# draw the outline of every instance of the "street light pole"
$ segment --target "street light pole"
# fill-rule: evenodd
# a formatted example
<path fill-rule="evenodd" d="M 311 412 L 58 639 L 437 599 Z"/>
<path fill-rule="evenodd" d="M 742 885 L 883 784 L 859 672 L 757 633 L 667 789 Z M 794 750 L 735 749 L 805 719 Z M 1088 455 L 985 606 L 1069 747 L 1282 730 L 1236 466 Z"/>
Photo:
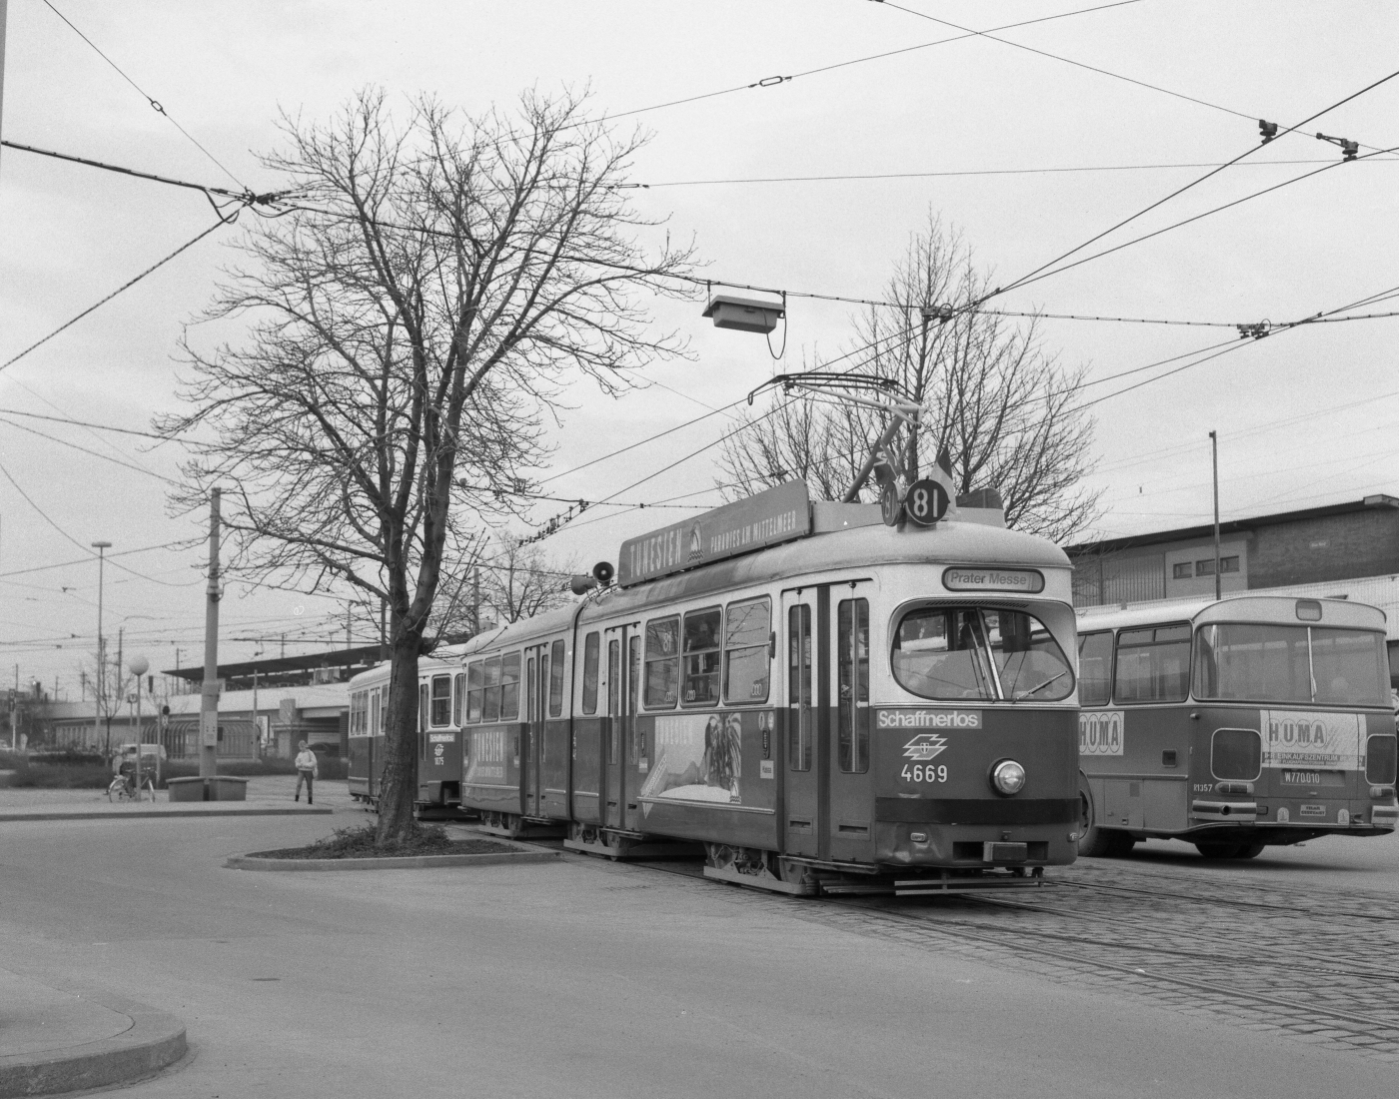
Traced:
<path fill-rule="evenodd" d="M 103 634 L 103 596 L 105 549 L 113 545 L 108 541 L 96 541 L 90 544 L 99 550 L 99 584 L 97 677 L 95 697 L 94 728 L 94 742 L 101 738 L 101 714 L 104 688 L 103 683 L 105 676 L 105 652 Z M 110 737 L 109 733 L 105 751 L 110 757 Z"/>
<path fill-rule="evenodd" d="M 136 681 L 136 741 L 135 786 L 137 801 L 140 797 L 141 785 L 141 757 L 144 740 L 142 725 L 141 690 L 141 678 L 150 666 L 144 657 L 137 655 L 128 664 L 128 668 L 134 676 Z"/>
<path fill-rule="evenodd" d="M 1221 565 L 1218 480 L 1217 441 L 1217 432 L 1213 430 L 1209 432 L 1212 448 L 1213 499 L 1214 519 L 1213 527 L 1214 543 L 1214 575 L 1215 599 L 1219 600 L 1222 596 L 1222 580 L 1220 572 Z"/>

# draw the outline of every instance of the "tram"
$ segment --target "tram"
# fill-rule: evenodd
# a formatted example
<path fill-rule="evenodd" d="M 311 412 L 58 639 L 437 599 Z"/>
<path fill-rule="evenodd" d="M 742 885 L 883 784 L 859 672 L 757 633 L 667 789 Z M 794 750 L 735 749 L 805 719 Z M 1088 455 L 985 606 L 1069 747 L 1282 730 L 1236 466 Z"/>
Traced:
<path fill-rule="evenodd" d="M 417 795 L 414 804 L 421 819 L 452 819 L 461 817 L 462 727 L 465 675 L 460 662 L 460 646 L 439 648 L 432 656 L 418 659 Z M 378 806 L 385 758 L 385 737 L 391 664 L 387 662 L 354 676 L 350 683 L 348 786 L 351 797 L 371 807 Z"/>
<path fill-rule="evenodd" d="M 1268 845 L 1292 844 L 1326 834 L 1369 836 L 1393 833 L 1396 825 L 1396 740 L 1385 641 L 1385 614 L 1376 608 L 1347 601 L 1260 595 L 1079 611 L 1079 673 L 1082 824 L 1081 855 L 1123 855 L 1146 836 L 1191 841 L 1206 858 L 1253 858 Z"/>
<path fill-rule="evenodd" d="M 615 858 L 655 849 L 658 842 L 703 845 L 706 876 L 782 892 L 939 892 L 1033 883 L 1046 867 L 1073 862 L 1078 836 L 1075 639 L 1068 559 L 1045 539 L 1005 529 L 1001 509 L 964 507 L 927 526 L 884 524 L 879 506 L 810 501 L 805 484 L 795 481 L 622 544 L 616 584 L 607 565 L 593 571 L 602 583 L 576 605 L 502 628 L 465 645 L 465 763 L 460 804 L 481 813 L 489 828 L 516 836 L 531 828 L 554 829 L 570 848 Z"/>

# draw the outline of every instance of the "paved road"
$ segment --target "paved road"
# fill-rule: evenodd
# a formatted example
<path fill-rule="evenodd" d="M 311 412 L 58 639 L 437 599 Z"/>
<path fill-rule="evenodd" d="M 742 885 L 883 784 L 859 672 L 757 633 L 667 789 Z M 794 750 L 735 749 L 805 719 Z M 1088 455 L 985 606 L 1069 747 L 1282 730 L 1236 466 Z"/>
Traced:
<path fill-rule="evenodd" d="M 1146 1003 L 1129 995 L 1017 971 L 1013 956 L 987 963 L 802 917 L 800 904 L 715 884 L 570 856 L 557 864 L 362 873 L 276 874 L 221 870 L 226 855 L 307 841 L 364 817 L 347 811 L 332 817 L 10 824 L 0 832 L 0 965 L 26 976 L 100 984 L 178 1015 L 187 1023 L 193 1055 L 180 1071 L 124 1091 L 133 1098 L 393 1095 L 522 1097 L 661 1096 L 1069 1096 L 1360 1096 L 1392 1093 L 1397 1065 Z"/>
<path fill-rule="evenodd" d="M 1254 860 L 1213 862 L 1202 859 L 1194 847 L 1179 841 L 1148 841 L 1137 845 L 1127 861 L 1134 864 L 1171 867 L 1228 879 L 1265 879 L 1273 883 L 1284 882 L 1301 874 L 1312 885 L 1323 884 L 1338 891 L 1353 889 L 1394 893 L 1399 899 L 1399 834 L 1369 837 L 1330 836 L 1287 847 L 1270 846 Z"/>

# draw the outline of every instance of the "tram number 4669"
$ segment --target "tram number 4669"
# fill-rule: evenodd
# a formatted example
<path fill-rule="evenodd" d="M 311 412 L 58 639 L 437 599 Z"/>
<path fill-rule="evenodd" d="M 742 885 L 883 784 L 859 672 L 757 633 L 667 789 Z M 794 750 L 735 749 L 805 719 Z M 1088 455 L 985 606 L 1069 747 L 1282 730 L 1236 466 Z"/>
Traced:
<path fill-rule="evenodd" d="M 918 764 L 909 765 L 905 764 L 900 775 L 904 780 L 918 783 L 925 782 L 947 782 L 947 772 L 946 765 Z"/>

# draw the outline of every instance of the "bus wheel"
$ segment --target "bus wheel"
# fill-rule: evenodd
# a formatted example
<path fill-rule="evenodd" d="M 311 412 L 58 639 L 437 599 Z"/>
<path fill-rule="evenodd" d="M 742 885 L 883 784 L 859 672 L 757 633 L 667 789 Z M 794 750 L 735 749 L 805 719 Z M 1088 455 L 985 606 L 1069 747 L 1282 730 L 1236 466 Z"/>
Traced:
<path fill-rule="evenodd" d="M 1110 846 L 1107 856 L 1117 858 L 1125 858 L 1131 855 L 1137 841 L 1132 835 L 1126 832 L 1117 831 L 1108 833 Z"/>
<path fill-rule="evenodd" d="M 1262 850 L 1261 846 L 1249 856 L 1243 853 L 1252 849 L 1244 844 L 1223 842 L 1196 842 L 1195 846 L 1203 858 L 1212 860 L 1233 859 L 1243 857 L 1252 857 Z"/>
<path fill-rule="evenodd" d="M 1243 846 L 1239 852 L 1234 857 L 1241 859 L 1251 859 L 1256 857 L 1264 851 L 1265 844 L 1251 844 Z"/>
<path fill-rule="evenodd" d="M 1080 819 L 1079 826 L 1078 855 L 1088 857 L 1108 857 L 1114 854 L 1115 833 L 1098 827 L 1096 823 L 1095 808 L 1091 790 L 1084 775 L 1080 772 L 1079 781 Z"/>

